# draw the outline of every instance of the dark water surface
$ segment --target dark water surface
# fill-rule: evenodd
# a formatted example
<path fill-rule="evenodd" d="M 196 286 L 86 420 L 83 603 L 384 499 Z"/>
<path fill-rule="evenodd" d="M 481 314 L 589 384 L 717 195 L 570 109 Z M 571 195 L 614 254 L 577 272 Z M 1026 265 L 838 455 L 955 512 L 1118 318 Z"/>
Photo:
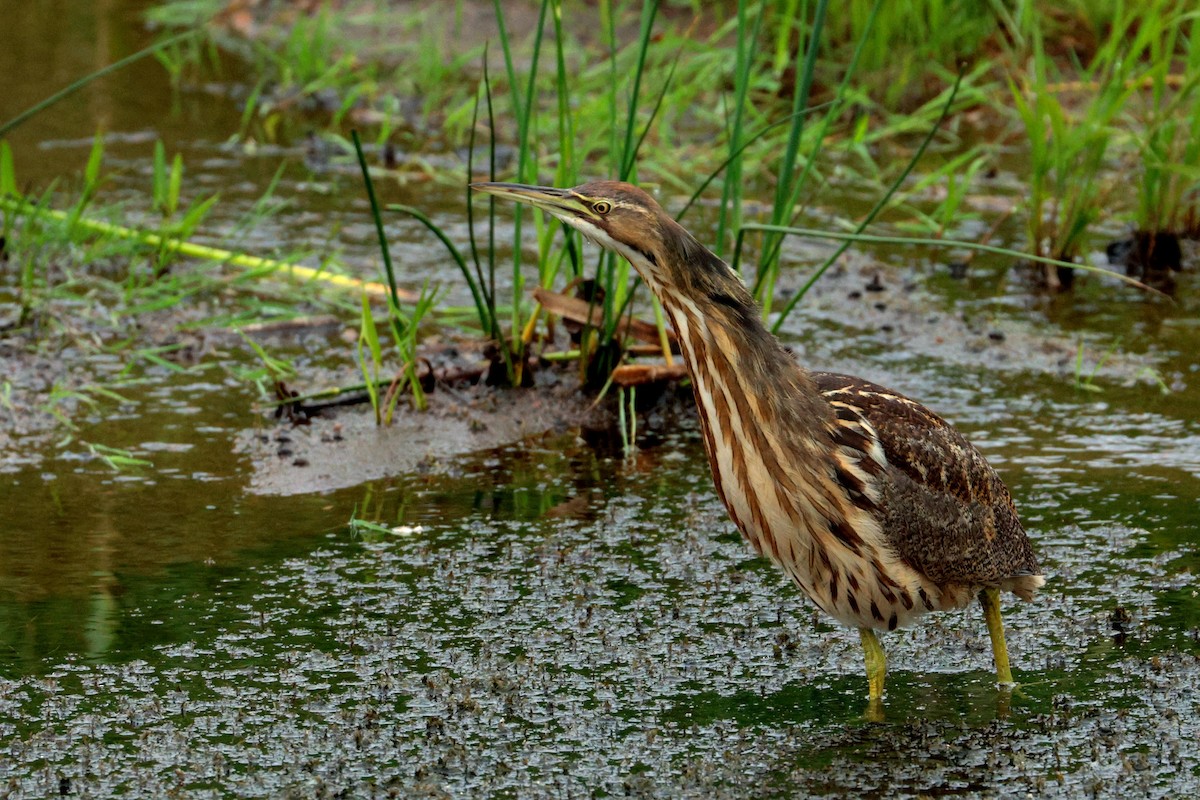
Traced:
<path fill-rule="evenodd" d="M 930 314 L 964 314 L 1031 337 L 1114 334 L 1173 388 L 1113 380 L 1088 393 L 1017 349 L 1001 362 L 922 349 L 919 331 L 843 322 L 818 299 L 793 320 L 790 339 L 809 361 L 895 385 L 953 419 L 999 468 L 1016 497 L 1050 579 L 1035 603 L 1006 602 L 1009 645 L 1021 686 L 1010 698 L 994 689 L 987 635 L 977 610 L 939 616 L 884 638 L 890 669 L 885 721 L 867 722 L 858 636 L 824 619 L 741 541 L 715 498 L 692 419 L 668 419 L 664 440 L 629 462 L 561 433 L 462 457 L 441 468 L 325 493 L 273 498 L 249 493 L 250 457 L 233 452 L 236 435 L 256 426 L 274 436 L 274 422 L 253 415 L 251 389 L 219 370 L 159 376 L 128 393 L 139 405 L 85 413 L 78 437 L 125 446 L 155 467 L 116 472 L 70 448 L 47 448 L 42 462 L 0 476 L 0 796 L 411 796 L 804 796 L 1195 796 L 1200 790 L 1200 374 L 1193 294 L 1164 310 L 1113 286 L 1046 304 L 993 281 L 950 283 L 929 265 Z M 352 219 L 359 189 L 350 179 L 331 181 L 343 194 L 307 193 L 300 144 L 265 158 L 225 150 L 241 110 L 218 90 L 172 96 L 158 67 L 147 64 L 30 123 L 13 138 L 19 172 L 37 183 L 83 162 L 98 121 L 114 135 L 113 154 L 128 168 L 109 190 L 134 202 L 148 188 L 148 155 L 155 136 L 184 151 L 198 186 L 218 187 L 233 209 L 254 201 L 280 161 L 296 160 L 281 191 L 298 205 L 255 236 L 279 242 L 345 212 L 338 246 L 350 255 L 369 252 L 370 228 Z M 23 33 L 0 53 L 0 69 L 11 76 L 5 118 L 68 80 L 145 44 L 136 3 L 29 3 L 0 0 L 0 15 Z M 455 281 L 443 259 L 414 245 L 415 273 Z M 345 527 L 352 514 L 398 528 L 393 534 L 354 535 Z M 447 197 L 440 213 L 451 220 L 462 211 Z"/>

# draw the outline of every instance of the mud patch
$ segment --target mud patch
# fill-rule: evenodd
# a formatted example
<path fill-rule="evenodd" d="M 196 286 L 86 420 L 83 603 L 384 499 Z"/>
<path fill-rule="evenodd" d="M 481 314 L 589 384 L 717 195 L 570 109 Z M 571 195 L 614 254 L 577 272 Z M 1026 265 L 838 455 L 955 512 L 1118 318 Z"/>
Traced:
<path fill-rule="evenodd" d="M 235 436 L 235 451 L 249 456 L 253 466 L 248 488 L 255 493 L 278 495 L 319 492 L 358 485 L 369 480 L 408 473 L 448 469 L 451 458 L 512 443 L 531 436 L 583 427 L 605 427 L 612 423 L 608 407 L 566 385 L 516 390 L 499 390 L 477 384 L 442 389 L 431 396 L 427 412 L 414 412 L 402 401 L 390 425 L 377 425 L 370 409 L 362 407 L 327 410 L 304 425 L 247 430 Z"/>
<path fill-rule="evenodd" d="M 1006 372 L 1022 372 L 1074 380 L 1081 347 L 1085 347 L 1084 376 L 1126 386 L 1155 383 L 1156 369 L 1164 363 L 1167 354 L 1151 349 L 1139 353 L 1115 347 L 1095 333 L 1069 338 L 1059 327 L 1037 319 L 1037 295 L 1006 298 L 949 300 L 928 288 L 929 276 L 904 274 L 863 254 L 846 254 L 841 264 L 823 275 L 786 326 L 796 337 L 805 337 L 805 326 L 815 321 L 837 328 L 857 328 L 877 345 L 904 359 L 929 358 L 961 368 Z M 1156 303 L 1155 298 L 1131 296 L 1130 302 Z M 845 371 L 862 374 L 851 365 Z"/>

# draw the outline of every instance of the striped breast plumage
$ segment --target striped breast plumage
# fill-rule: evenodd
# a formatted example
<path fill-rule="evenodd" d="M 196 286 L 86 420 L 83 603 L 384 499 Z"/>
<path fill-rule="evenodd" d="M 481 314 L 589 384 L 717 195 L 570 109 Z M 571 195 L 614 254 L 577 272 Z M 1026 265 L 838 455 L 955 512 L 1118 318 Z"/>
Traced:
<path fill-rule="evenodd" d="M 821 609 L 848 625 L 890 630 L 906 625 L 925 612 L 963 607 L 985 586 L 1010 590 L 1027 599 L 1044 582 L 1007 488 L 982 455 L 949 424 L 920 404 L 890 390 L 850 376 L 808 372 L 828 408 L 824 423 L 828 458 L 812 461 L 830 466 L 812 470 L 807 459 L 788 460 L 789 442 L 776 431 L 746 431 L 745 416 L 728 411 L 735 403 L 755 407 L 757 419 L 766 418 L 751 388 L 699 383 L 696 387 L 708 453 L 717 489 L 732 518 L 754 547 L 775 561 Z M 732 446 L 733 441 L 754 439 L 754 448 Z M 745 398 L 730 398 L 746 388 Z"/>

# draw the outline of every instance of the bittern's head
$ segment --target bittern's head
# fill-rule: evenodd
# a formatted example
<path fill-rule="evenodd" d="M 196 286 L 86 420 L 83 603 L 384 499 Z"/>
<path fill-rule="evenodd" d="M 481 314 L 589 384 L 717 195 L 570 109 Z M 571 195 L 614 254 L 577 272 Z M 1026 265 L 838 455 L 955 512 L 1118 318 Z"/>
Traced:
<path fill-rule="evenodd" d="M 729 268 L 665 213 L 656 201 L 641 189 L 626 183 L 614 181 L 596 181 L 568 189 L 501 183 L 476 183 L 471 186 L 479 191 L 525 203 L 541 209 L 581 232 L 587 238 L 627 259 L 658 294 L 664 290 L 685 291 L 696 289 L 707 292 L 709 282 L 739 281 Z"/>

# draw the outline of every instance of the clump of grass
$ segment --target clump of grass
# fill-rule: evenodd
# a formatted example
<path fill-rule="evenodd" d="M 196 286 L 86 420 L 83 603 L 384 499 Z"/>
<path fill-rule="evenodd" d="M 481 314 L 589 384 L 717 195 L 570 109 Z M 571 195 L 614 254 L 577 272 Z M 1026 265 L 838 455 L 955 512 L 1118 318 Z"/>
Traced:
<path fill-rule="evenodd" d="M 1128 8 L 1113 18 L 1111 30 L 1088 66 L 1078 66 L 1078 81 L 1065 85 L 1056 66 L 1047 53 L 1041 30 L 1033 29 L 1031 62 L 1024 83 L 1010 77 L 1010 92 L 1014 107 L 1026 133 L 1029 147 L 1030 185 L 1026 206 L 1027 246 L 1032 254 L 1068 262 L 1077 261 L 1085 246 L 1088 229 L 1103 213 L 1110 189 L 1104 177 L 1110 145 L 1119 132 L 1117 125 L 1132 93 L 1139 88 L 1144 59 L 1162 38 L 1165 20 L 1140 8 Z M 1072 273 L 1068 267 L 1044 270 L 1045 282 L 1053 290 L 1071 285 Z M 1168 3 L 1158 2 L 1155 7 L 1162 11 Z"/>
<path fill-rule="evenodd" d="M 1140 168 L 1135 223 L 1137 231 L 1148 234 L 1184 235 L 1195 222 L 1200 204 L 1200 87 L 1200 19 L 1193 14 L 1190 19 L 1180 18 L 1164 20 L 1164 35 L 1150 43 L 1149 73 L 1150 95 L 1145 115 L 1134 119 L 1141 123 L 1138 139 Z M 1177 85 L 1172 85 L 1173 54 L 1180 37 L 1189 42 L 1181 73 L 1183 80 Z"/>
<path fill-rule="evenodd" d="M 925 0 L 908 3 L 889 2 L 878 4 L 870 0 L 845 0 L 830 8 L 825 49 L 828 54 L 837 53 L 840 57 L 827 58 L 826 64 L 846 62 L 845 52 L 858 48 L 860 65 L 857 89 L 867 93 L 883 108 L 905 111 L 914 110 L 931 96 L 940 93 L 939 73 L 952 71 L 959 59 L 976 57 L 988 39 L 995 35 L 1003 20 L 1004 5 L 983 0 Z"/>
<path fill-rule="evenodd" d="M 376 389 L 383 360 L 379 334 L 373 318 L 368 296 L 363 293 L 358 356 L 377 423 L 390 424 L 397 399 L 406 388 L 410 392 L 414 409 L 421 411 L 427 407 L 425 392 L 418 375 L 417 337 L 419 325 L 434 305 L 435 296 L 426 282 L 410 311 L 406 312 L 402 307 L 381 214 L 370 173 L 357 131 L 353 131 L 352 136 L 378 237 L 385 277 L 390 291 L 387 297 L 387 319 L 394 343 L 400 358 L 401 366 L 383 398 L 379 397 Z M 365 356 L 368 351 L 371 357 L 369 363 Z"/>
<path fill-rule="evenodd" d="M 1190 112 L 1183 111 L 1176 102 L 1170 102 L 1155 112 L 1151 124 L 1147 129 L 1140 155 L 1141 160 L 1135 223 L 1138 231 L 1195 235 L 1195 223 L 1200 205 L 1200 113 L 1200 104 L 1193 105 Z"/>
<path fill-rule="evenodd" d="M 515 386 L 527 383 L 526 356 L 540 311 L 527 309 L 521 301 L 526 287 L 525 265 L 520 246 L 512 248 L 511 287 L 512 295 L 507 334 L 501 331 L 495 288 L 497 257 L 494 201 L 489 198 L 486 235 L 479 236 L 469 198 L 473 270 L 449 238 L 416 208 L 394 207 L 423 222 L 446 246 L 472 292 L 482 330 L 495 342 L 504 372 L 501 382 Z M 553 86 L 555 100 L 557 143 L 560 154 L 570 154 L 576 146 L 575 133 L 579 126 L 571 111 L 574 97 L 564 49 L 565 45 L 558 2 L 543 0 L 533 35 L 531 69 L 525 77 L 517 72 L 502 7 L 495 5 L 508 90 L 508 109 L 514 117 L 517 149 L 514 180 L 530 183 L 542 182 L 536 137 L 542 110 L 537 103 L 539 88 L 537 66 L 540 60 L 547 19 L 552 19 L 555 29 Z M 641 122 L 639 115 L 641 88 L 650 53 L 657 3 L 648 3 L 643 6 L 638 42 L 627 52 L 617 48 L 616 22 L 611 10 L 606 19 L 609 46 L 608 67 L 614 80 L 606 96 L 609 109 L 606 156 L 619 178 L 633 179 L 640 147 L 670 85 L 669 76 L 663 82 L 648 121 Z M 584 328 L 581 347 L 581 367 L 585 381 L 602 383 L 619 359 L 621 350 L 614 340 L 620 318 L 631 306 L 634 288 L 628 263 L 601 253 L 590 295 L 601 312 L 601 324 Z M 568 280 L 577 282 L 584 274 L 580 236 L 564 227 L 562 244 L 555 247 L 555 238 L 561 227 L 534 215 L 534 228 L 538 247 L 537 286 L 551 288 L 566 268 Z M 473 172 L 475 145 L 474 131 L 481 102 L 485 104 L 489 140 L 488 151 L 488 176 L 498 180 L 495 101 L 485 56 L 483 75 L 472 112 L 469 170 Z M 553 181 L 565 186 L 578 182 L 575 159 L 559 158 Z M 523 212 L 515 209 L 514 234 L 519 243 L 523 226 Z M 618 100 L 623 88 L 628 90 L 628 104 L 623 114 Z M 615 79 L 624 67 L 630 61 L 627 81 Z"/>
<path fill-rule="evenodd" d="M 860 57 L 872 39 L 871 21 L 884 4 L 873 2 L 851 59 L 830 102 L 815 110 L 809 108 L 809 92 L 815 81 L 828 2 L 817 0 L 810 17 L 782 14 L 787 2 L 775 3 L 771 20 L 803 35 L 804 47 L 795 50 L 796 87 L 782 125 L 763 124 L 754 135 L 746 135 L 746 121 L 764 116 L 759 104 L 779 108 L 777 101 L 755 95 L 753 90 L 771 70 L 770 57 L 755 47 L 764 34 L 765 11 L 744 0 L 738 5 L 728 126 L 725 141 L 726 157 L 704 186 L 719 175 L 722 195 L 718 209 L 717 250 L 723 249 L 733 231 L 742 230 L 742 200 L 748 188 L 742 174 L 749 148 L 756 148 L 754 171 L 762 171 L 762 150 L 774 152 L 775 196 L 770 212 L 772 226 L 758 228 L 766 234 L 760 250 L 755 287 L 767 313 L 774 311 L 774 288 L 779 273 L 782 234 L 774 230 L 794 221 L 798 200 L 818 173 L 823 144 L 853 106 L 852 81 Z M 622 52 L 618 50 L 613 13 L 607 14 L 609 88 L 606 92 L 608 111 L 600 127 L 608 135 L 597 155 L 609 164 L 612 178 L 635 179 L 640 147 L 668 96 L 672 71 L 668 70 L 645 122 L 639 97 L 651 64 L 664 60 L 653 50 L 656 3 L 642 6 L 637 43 Z M 556 24 L 556 69 L 553 74 L 555 104 L 549 111 L 533 103 L 538 84 L 535 71 L 523 76 L 516 72 L 501 7 L 496 6 L 508 93 L 508 109 L 515 118 L 516 153 L 515 181 L 544 184 L 537 162 L 541 152 L 530 131 L 557 128 L 559 157 L 553 181 L 559 186 L 576 183 L 571 154 L 582 154 L 571 133 L 598 126 L 583 122 L 575 112 L 575 82 L 566 70 L 558 12 L 551 15 Z M 602 321 L 594 331 L 585 327 L 579 342 L 582 379 L 594 386 L 602 385 L 623 357 L 622 343 L 616 340 L 617 323 L 632 311 L 637 284 L 627 263 L 603 252 L 586 297 L 598 307 Z M 526 315 L 520 302 L 525 284 L 520 247 L 514 248 L 512 274 L 513 300 L 508 337 L 501 336 L 494 316 L 483 307 L 495 304 L 494 291 L 487 291 L 472 224 L 472 250 L 477 264 L 473 275 L 443 232 L 435 231 L 453 254 L 480 307 L 481 327 L 500 342 L 509 364 L 508 383 L 519 385 L 538 310 Z M 567 230 L 558 249 L 552 243 L 558 227 L 534 214 L 538 247 L 538 284 L 547 289 L 561 277 L 563 265 L 570 265 L 566 277 L 570 285 L 587 275 L 581 261 L 582 243 L 577 234 Z M 495 153 L 496 131 L 491 85 L 485 63 L 484 76 L 471 119 L 479 119 L 478 105 L 486 100 L 491 152 Z M 930 138 L 954 101 L 962 77 L 944 94 L 925 122 Z M 489 275 L 495 276 L 494 210 L 489 197 L 486 257 Z M 539 24 L 533 33 L 532 70 L 538 63 L 547 9 L 557 9 L 557 3 L 543 2 Z M 782 307 L 775 324 L 778 329 L 803 294 L 803 290 Z M 556 126 L 540 126 L 539 114 L 556 113 Z M 939 215 L 943 229 L 957 206 L 955 202 Z M 913 167 L 911 162 L 888 191 L 889 198 Z M 514 228 L 519 241 L 523 216 L 518 206 Z M 738 233 L 733 263 L 739 262 L 743 237 Z M 862 224 L 868 224 L 885 203 L 881 203 Z M 488 176 L 496 180 L 494 156 Z M 623 88 L 628 102 L 618 100 Z"/>
<path fill-rule="evenodd" d="M 219 200 L 219 193 L 195 200 L 181 207 L 181 196 L 184 174 L 184 166 L 181 154 L 176 153 L 168 167 L 164 145 L 160 140 L 155 143 L 152 178 L 152 208 L 162 218 L 157 232 L 159 241 L 155 257 L 156 265 L 156 274 L 161 275 L 178 255 L 180 244 L 188 240 L 202 223 Z"/>
<path fill-rule="evenodd" d="M 1072 262 L 1078 255 L 1087 227 L 1099 215 L 1100 171 L 1112 132 L 1101 105 L 1090 105 L 1097 113 L 1084 124 L 1074 124 L 1068 120 L 1064 106 L 1049 87 L 1044 71 L 1045 59 L 1039 49 L 1035 81 L 1029 89 L 1030 97 L 1026 98 L 1026 89 L 1012 83 L 1012 98 L 1029 137 L 1031 167 L 1029 197 L 1026 205 L 1027 237 L 1030 253 Z M 1053 289 L 1070 284 L 1070 271 L 1056 268 L 1045 272 L 1046 283 Z"/>

